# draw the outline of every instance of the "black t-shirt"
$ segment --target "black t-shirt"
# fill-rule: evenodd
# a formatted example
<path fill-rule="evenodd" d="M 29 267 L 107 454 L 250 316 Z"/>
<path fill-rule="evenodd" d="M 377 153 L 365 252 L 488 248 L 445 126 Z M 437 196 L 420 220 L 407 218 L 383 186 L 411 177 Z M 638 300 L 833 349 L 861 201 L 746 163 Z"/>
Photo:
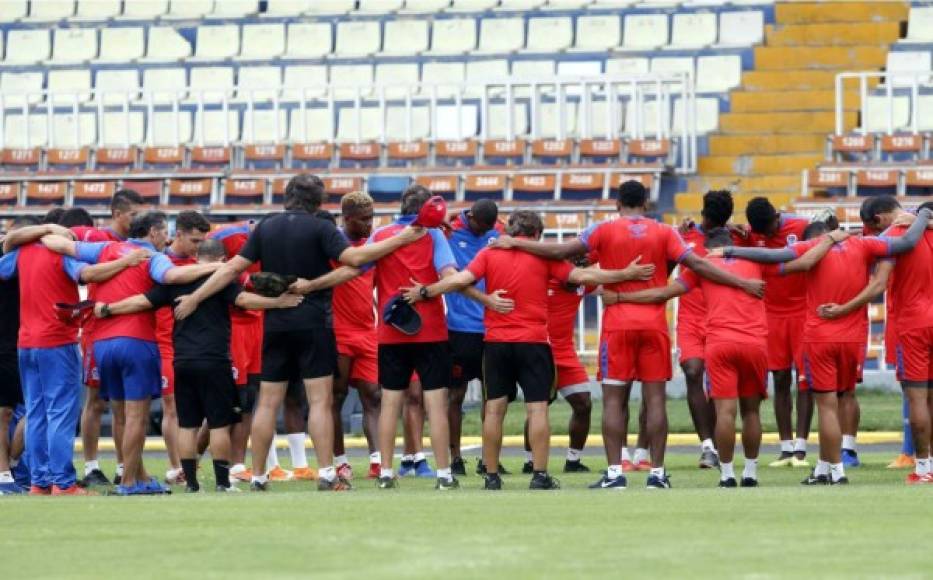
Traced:
<path fill-rule="evenodd" d="M 349 247 L 348 243 L 333 223 L 303 211 L 291 210 L 268 216 L 257 225 L 239 254 L 252 262 L 260 262 L 264 271 L 310 279 L 317 278 L 331 271 L 330 260 L 337 260 L 341 253 Z M 331 290 L 325 290 L 307 295 L 301 305 L 295 308 L 269 310 L 265 316 L 265 329 L 272 332 L 326 328 L 332 327 Z"/>
<path fill-rule="evenodd" d="M 173 330 L 174 360 L 180 362 L 217 361 L 230 362 L 231 328 L 230 307 L 235 307 L 235 302 L 242 289 L 238 284 L 231 284 L 201 303 L 195 311 L 185 320 L 175 321 Z M 157 285 L 145 294 L 155 308 L 173 304 L 176 298 L 192 293 L 206 281 L 208 277 L 204 277 L 194 282 L 184 285 Z"/>
<path fill-rule="evenodd" d="M 16 355 L 18 338 L 20 306 L 18 277 L 14 277 L 8 280 L 0 280 L 0 354 L 5 356 Z M 2 248 L 0 248 L 0 255 L 2 255 Z"/>

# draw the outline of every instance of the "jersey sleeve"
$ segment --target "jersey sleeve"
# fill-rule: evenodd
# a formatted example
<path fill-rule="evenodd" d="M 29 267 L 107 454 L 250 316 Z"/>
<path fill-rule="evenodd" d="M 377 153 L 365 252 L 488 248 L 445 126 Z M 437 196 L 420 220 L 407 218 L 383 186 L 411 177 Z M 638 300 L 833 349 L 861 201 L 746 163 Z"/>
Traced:
<path fill-rule="evenodd" d="M 548 272 L 550 277 L 557 280 L 562 283 L 566 282 L 574 268 L 574 266 L 568 262 L 563 261 L 547 260 Z"/>
<path fill-rule="evenodd" d="M 866 255 L 871 257 L 878 258 L 887 257 L 891 256 L 891 252 L 892 238 L 885 236 L 878 237 L 870 236 L 865 236 L 858 238 L 851 238 L 847 241 L 851 242 L 856 241 Z"/>
<path fill-rule="evenodd" d="M 585 229 L 583 231 L 577 239 L 586 247 L 587 252 L 593 252 L 598 245 L 600 236 L 598 234 L 600 228 L 599 226 L 604 222 L 602 222 L 592 224 Z"/>
<path fill-rule="evenodd" d="M 429 234 L 432 238 L 433 244 L 433 261 L 434 267 L 439 276 L 447 268 L 457 268 L 456 261 L 449 244 L 443 233 L 436 229 L 429 229 Z"/>
<path fill-rule="evenodd" d="M 109 242 L 75 242 L 76 254 L 76 259 L 83 262 L 91 264 L 95 264 L 99 261 L 101 253 L 109 244 Z"/>
<path fill-rule="evenodd" d="M 69 256 L 63 256 L 63 261 L 62 263 L 64 271 L 72 280 L 76 282 L 80 281 L 80 277 L 81 271 L 89 265 L 88 263 L 75 259 Z"/>
<path fill-rule="evenodd" d="M 173 304 L 174 298 L 174 293 L 172 287 L 161 284 L 157 284 L 144 294 L 147 300 L 152 304 L 154 308 L 157 308 Z"/>
<path fill-rule="evenodd" d="M 0 279 L 7 280 L 15 276 L 17 270 L 18 250 L 15 250 L 0 257 Z"/>
<path fill-rule="evenodd" d="M 700 278 L 694 271 L 687 268 L 681 267 L 680 273 L 676 281 L 682 285 L 688 292 L 700 285 Z"/>
<path fill-rule="evenodd" d="M 468 271 L 478 280 L 485 278 L 488 261 L 487 259 L 489 250 L 483 248 L 476 256 L 466 267 L 467 272 Z"/>
<path fill-rule="evenodd" d="M 263 226 L 267 222 L 260 222 L 249 236 L 240 251 L 240 256 L 254 263 L 260 261 L 261 247 L 261 242 L 264 230 Z"/>
<path fill-rule="evenodd" d="M 808 251 L 820 243 L 821 238 L 817 237 L 809 240 L 795 243 L 789 246 L 798 258 L 804 255 Z"/>
<path fill-rule="evenodd" d="M 322 248 L 326 256 L 332 260 L 336 261 L 345 250 L 350 247 L 345 237 L 333 224 L 326 220 L 322 220 L 327 224 L 322 227 Z"/>
<path fill-rule="evenodd" d="M 669 226 L 664 226 L 665 238 L 665 249 L 668 261 L 679 263 L 689 254 L 692 252 L 691 248 L 686 244 L 678 232 L 673 228 Z"/>
<path fill-rule="evenodd" d="M 149 258 L 149 272 L 151 279 L 160 284 L 164 284 L 166 273 L 175 266 L 166 255 L 161 253 L 156 253 Z"/>

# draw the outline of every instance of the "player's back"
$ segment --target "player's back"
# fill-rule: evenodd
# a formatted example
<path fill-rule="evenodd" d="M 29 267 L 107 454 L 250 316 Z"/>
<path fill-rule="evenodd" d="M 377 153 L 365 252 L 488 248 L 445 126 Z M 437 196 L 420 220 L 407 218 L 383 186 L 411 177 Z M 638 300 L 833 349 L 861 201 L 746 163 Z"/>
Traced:
<path fill-rule="evenodd" d="M 339 334 L 344 331 L 361 330 L 375 331 L 374 292 L 374 270 L 370 269 L 353 279 L 333 288 L 333 298 L 334 330 Z M 366 239 L 356 240 L 347 239 L 351 246 L 358 247 L 366 243 Z M 333 262 L 331 266 L 339 267 L 339 263 Z"/>
<path fill-rule="evenodd" d="M 765 303 L 770 315 L 783 317 L 798 315 L 805 306 L 806 302 L 806 279 L 803 273 L 784 275 L 775 270 L 765 271 L 767 285 L 765 292 Z M 751 247 L 761 247 L 775 249 L 783 248 L 801 241 L 809 220 L 791 215 L 781 214 L 780 224 L 776 233 L 770 236 L 753 233 L 749 234 L 744 244 Z"/>
<path fill-rule="evenodd" d="M 896 312 L 896 323 L 899 332 L 919 328 L 933 327 L 933 275 L 933 231 L 927 230 L 913 250 L 897 256 L 892 287 Z M 893 237 L 902 236 L 907 228 L 899 227 L 886 234 Z"/>
<path fill-rule="evenodd" d="M 18 248 L 17 273 L 19 281 L 20 303 L 20 324 L 18 342 L 19 348 L 35 348 L 52 347 L 77 342 L 78 327 L 64 322 L 56 317 L 54 306 L 57 302 L 76 303 L 79 297 L 77 284 L 66 275 L 63 266 L 65 259 L 62 255 L 53 252 L 40 243 L 33 243 Z"/>
<path fill-rule="evenodd" d="M 548 284 L 548 303 L 547 324 L 549 336 L 552 347 L 556 345 L 569 345 L 573 347 L 573 337 L 580 304 L 586 292 L 586 288 L 582 286 L 568 288 L 566 284 L 559 283 L 557 280 L 551 279 Z"/>
<path fill-rule="evenodd" d="M 701 278 L 688 269 L 678 278 L 688 291 L 698 285 L 702 290 L 707 309 L 706 334 L 707 344 L 719 342 L 756 344 L 765 347 L 767 342 L 768 327 L 764 302 L 740 289 L 720 284 Z M 762 279 L 764 272 L 767 268 L 749 261 L 732 258 L 709 258 L 710 262 L 720 269 L 746 279 Z"/>

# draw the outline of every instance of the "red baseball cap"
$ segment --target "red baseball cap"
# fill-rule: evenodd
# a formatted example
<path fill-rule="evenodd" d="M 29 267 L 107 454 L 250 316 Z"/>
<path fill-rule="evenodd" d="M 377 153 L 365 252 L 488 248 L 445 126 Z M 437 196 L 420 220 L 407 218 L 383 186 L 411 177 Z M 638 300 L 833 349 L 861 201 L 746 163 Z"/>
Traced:
<path fill-rule="evenodd" d="M 447 214 L 447 210 L 446 201 L 440 196 L 433 196 L 425 203 L 419 212 L 416 219 L 412 224 L 415 225 L 430 228 L 435 228 L 440 226 L 445 221 Z"/>

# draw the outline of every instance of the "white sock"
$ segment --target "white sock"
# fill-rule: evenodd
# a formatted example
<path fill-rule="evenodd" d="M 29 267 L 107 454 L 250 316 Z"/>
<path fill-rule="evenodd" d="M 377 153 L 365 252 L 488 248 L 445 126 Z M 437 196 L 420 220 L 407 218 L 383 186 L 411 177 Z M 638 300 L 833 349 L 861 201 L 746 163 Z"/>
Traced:
<path fill-rule="evenodd" d="M 734 462 L 720 462 L 721 480 L 722 481 L 735 478 L 734 467 Z"/>
<path fill-rule="evenodd" d="M 533 452 L 525 450 L 527 451 L 524 451 L 524 457 L 526 462 L 532 461 L 532 453 Z"/>
<path fill-rule="evenodd" d="M 252 482 L 263 483 L 263 484 L 268 482 L 268 475 L 265 474 L 261 475 L 256 475 L 254 474 L 251 479 Z"/>
<path fill-rule="evenodd" d="M 780 448 L 782 453 L 791 453 L 794 451 L 793 440 L 780 440 Z"/>
<path fill-rule="evenodd" d="M 393 473 L 393 469 L 391 468 L 381 467 L 380 472 L 380 477 L 382 478 L 389 477 L 387 478 L 392 478 L 394 474 Z"/>
<path fill-rule="evenodd" d="M 183 472 L 183 469 L 179 468 L 171 468 L 166 471 L 166 479 L 171 480 L 176 478 L 179 474 Z"/>
<path fill-rule="evenodd" d="M 122 477 L 124 473 L 124 466 L 122 463 L 118 463 L 120 464 L 117 464 L 115 472 L 118 476 Z"/>
<path fill-rule="evenodd" d="M 917 458 L 915 464 L 915 472 L 918 476 L 922 476 L 926 475 L 930 473 L 930 459 L 921 459 Z"/>
<path fill-rule="evenodd" d="M 806 453 L 807 449 L 807 440 L 803 438 L 796 438 L 794 446 L 794 452 L 797 453 L 797 452 Z"/>
<path fill-rule="evenodd" d="M 648 453 L 647 449 L 641 448 L 636 448 L 633 459 L 633 463 L 637 464 L 643 461 L 648 461 Z"/>
<path fill-rule="evenodd" d="M 10 464 L 11 468 L 16 468 L 19 464 L 20 460 L 19 458 L 13 459 L 11 457 Z"/>
<path fill-rule="evenodd" d="M 845 476 L 844 467 L 842 463 L 830 464 L 830 472 L 832 481 L 837 481 Z"/>
<path fill-rule="evenodd" d="M 306 434 L 304 432 L 287 434 L 286 437 L 291 458 L 291 463 L 293 468 L 307 468 L 308 464 L 305 449 Z"/>
<path fill-rule="evenodd" d="M 715 454 L 715 446 L 712 439 L 706 438 L 701 443 L 701 451 L 713 451 Z"/>
<path fill-rule="evenodd" d="M 857 450 L 856 443 L 856 435 L 842 435 L 842 449 L 847 450 L 853 451 L 853 452 Z"/>
<path fill-rule="evenodd" d="M 825 475 L 823 476 L 829 475 L 830 469 L 830 464 L 824 460 L 820 459 L 818 461 L 814 471 L 814 475 Z"/>
<path fill-rule="evenodd" d="M 413 457 L 413 461 L 416 463 L 426 460 L 426 457 L 424 453 L 419 451 L 420 452 L 415 453 Z"/>
<path fill-rule="evenodd" d="M 0 472 L 0 483 L 13 483 L 14 481 L 11 471 L 7 470 L 7 471 Z"/>
<path fill-rule="evenodd" d="M 229 474 L 233 475 L 245 472 L 247 470 L 245 465 L 241 462 L 230 467 Z"/>
<path fill-rule="evenodd" d="M 369 458 L 370 460 L 370 464 L 381 464 L 381 453 L 377 451 L 378 452 L 371 453 Z"/>
<path fill-rule="evenodd" d="M 665 474 L 665 470 L 663 466 L 654 466 L 656 467 L 652 467 L 650 471 L 650 475 L 656 476 L 659 477 L 663 477 Z"/>
<path fill-rule="evenodd" d="M 336 472 L 335 467 L 332 465 L 327 467 L 323 467 L 318 470 L 319 477 L 324 480 L 329 481 L 333 481 L 336 477 Z"/>
<path fill-rule="evenodd" d="M 746 456 L 743 472 L 743 478 L 748 478 L 757 480 L 757 474 L 758 458 L 747 458 Z"/>
<path fill-rule="evenodd" d="M 631 462 L 631 457 L 629 453 L 629 449 L 627 447 L 623 447 L 621 451 L 620 458 L 621 461 L 627 461 Z"/>
<path fill-rule="evenodd" d="M 340 466 L 340 465 L 349 464 L 348 459 L 346 454 L 345 454 L 334 457 L 334 461 L 335 465 Z"/>
<path fill-rule="evenodd" d="M 451 469 L 450 467 L 442 469 L 440 468 L 436 470 L 437 477 L 440 479 L 450 480 L 452 478 Z"/>
<path fill-rule="evenodd" d="M 279 467 L 279 463 L 277 455 L 277 451 L 275 443 L 275 438 L 273 437 L 267 457 L 266 466 L 266 471 L 267 473 L 273 470 L 274 468 Z"/>
<path fill-rule="evenodd" d="M 620 465 L 609 465 L 607 471 L 607 478 L 612 479 L 619 478 L 622 474 L 622 470 Z"/>
<path fill-rule="evenodd" d="M 402 455 L 401 460 L 403 462 L 414 462 L 414 455 Z"/>
<path fill-rule="evenodd" d="M 85 462 L 84 471 L 86 476 L 90 474 L 93 470 L 99 470 L 99 460 L 90 460 Z"/>
<path fill-rule="evenodd" d="M 581 460 L 582 456 L 582 450 L 573 449 L 568 447 L 566 458 L 569 461 L 577 462 Z"/>

